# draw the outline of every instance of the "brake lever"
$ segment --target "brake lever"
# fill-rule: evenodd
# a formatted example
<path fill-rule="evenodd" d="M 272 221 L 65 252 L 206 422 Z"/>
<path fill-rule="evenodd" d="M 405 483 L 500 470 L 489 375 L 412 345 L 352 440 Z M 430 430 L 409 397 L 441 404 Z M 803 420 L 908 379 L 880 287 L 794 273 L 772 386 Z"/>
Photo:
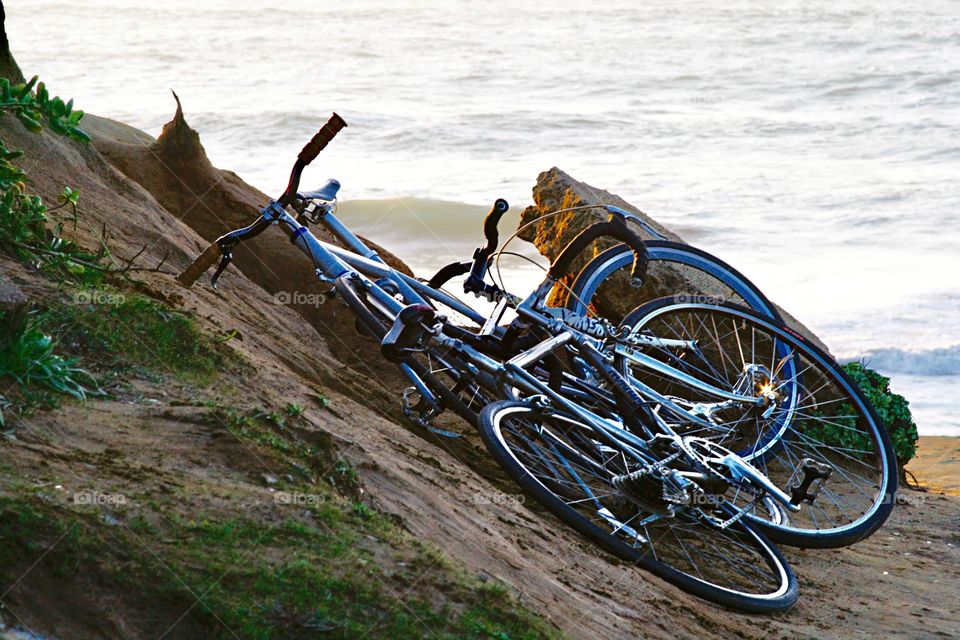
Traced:
<path fill-rule="evenodd" d="M 224 270 L 228 267 L 232 260 L 232 252 L 229 248 L 223 251 L 221 260 L 211 279 L 211 286 L 213 289 L 217 289 L 217 281 Z"/>

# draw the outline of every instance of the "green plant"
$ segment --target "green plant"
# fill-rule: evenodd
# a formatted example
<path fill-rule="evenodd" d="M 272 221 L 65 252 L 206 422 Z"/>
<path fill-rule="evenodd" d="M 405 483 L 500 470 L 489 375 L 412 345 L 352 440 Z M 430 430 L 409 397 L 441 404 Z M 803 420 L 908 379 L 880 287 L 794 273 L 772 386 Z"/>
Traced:
<path fill-rule="evenodd" d="M 0 110 L 10 113 L 19 119 L 30 131 L 37 133 L 42 130 L 41 122 L 44 118 L 52 132 L 83 142 L 90 142 L 90 137 L 77 126 L 85 114 L 82 110 L 74 110 L 72 99 L 65 102 L 58 96 L 50 97 L 47 87 L 34 76 L 30 81 L 12 86 L 7 78 L 0 78 Z M 35 85 L 36 91 L 32 92 Z"/>
<path fill-rule="evenodd" d="M 843 365 L 845 371 L 864 393 L 888 432 L 903 476 L 903 466 L 916 455 L 918 432 L 910 411 L 908 401 L 901 395 L 891 392 L 888 378 L 869 368 L 863 362 L 850 362 Z M 804 431 L 805 435 L 830 445 L 844 448 L 850 451 L 868 451 L 873 449 L 872 438 L 857 428 L 856 410 L 848 403 L 844 403 L 829 409 L 830 419 L 806 424 Z M 813 417 L 823 417 L 820 411 L 813 411 Z"/>
<path fill-rule="evenodd" d="M 224 349 L 209 336 L 202 332 L 192 316 L 179 312 L 142 295 L 116 292 L 104 289 L 92 289 L 74 294 L 74 304 L 53 305 L 45 318 L 45 325 L 51 332 L 61 336 L 82 353 L 108 360 L 105 364 L 124 363 L 147 367 L 163 373 L 172 373 L 182 378 L 199 383 L 209 381 L 224 362 Z"/>
<path fill-rule="evenodd" d="M 63 282 L 87 285 L 96 285 L 111 268 L 103 262 L 107 252 L 92 253 L 84 250 L 73 241 L 62 237 L 62 224 L 58 223 L 52 230 L 46 226 L 49 221 L 48 212 L 54 210 L 46 207 L 39 196 L 24 193 L 18 185 L 5 190 L 0 198 L 0 248 L 16 255 L 22 260 L 34 264 L 55 275 Z M 67 187 L 61 195 L 61 206 L 76 207 L 79 191 Z M 0 141 L 0 155 L 4 154 Z"/>
<path fill-rule="evenodd" d="M 916 455 L 917 442 L 919 437 L 916 425 L 909 408 L 909 403 L 902 395 L 892 392 L 889 385 L 890 379 L 869 368 L 863 362 L 851 362 L 844 365 L 844 369 L 863 391 L 885 426 L 889 434 L 899 463 L 901 468 Z"/>
<path fill-rule="evenodd" d="M 288 417 L 296 419 L 302 417 L 305 411 L 305 409 L 300 405 L 296 403 L 288 403 L 285 408 L 285 412 Z"/>
<path fill-rule="evenodd" d="M 19 150 L 9 150 L 1 139 L 0 142 L 0 248 L 56 274 L 69 282 L 96 283 L 111 269 L 103 261 L 107 251 L 102 247 L 99 253 L 84 252 L 75 242 L 62 237 L 62 223 L 50 229 L 46 226 L 49 221 L 48 213 L 69 206 L 75 215 L 80 191 L 66 186 L 62 192 L 57 206 L 48 209 L 39 196 L 27 193 L 27 174 L 13 162 L 24 154 Z M 14 116 L 32 132 L 40 132 L 44 119 L 50 131 L 83 143 L 89 142 L 90 137 L 78 127 L 83 115 L 82 111 L 74 110 L 72 100 L 65 102 L 59 97 L 51 97 L 43 82 L 38 84 L 36 75 L 29 82 L 12 86 L 6 78 L 0 78 L 0 115 L 8 113 Z"/>
<path fill-rule="evenodd" d="M 0 325 L 10 332 L 0 343 L 0 380 L 9 379 L 17 385 L 18 401 L 0 397 L 0 425 L 4 424 L 2 408 L 14 406 L 22 412 L 38 404 L 52 404 L 51 399 L 45 394 L 38 394 L 30 388 L 40 387 L 83 400 L 90 391 L 97 388 L 97 382 L 89 372 L 76 366 L 77 359 L 63 357 L 55 353 L 53 338 L 40 329 L 46 316 L 36 313 L 17 326 L 0 316 Z"/>
<path fill-rule="evenodd" d="M 273 411 L 265 407 L 260 407 L 254 412 L 253 417 L 266 423 L 277 427 L 281 429 L 285 429 L 287 425 L 285 416 L 279 412 Z"/>
<path fill-rule="evenodd" d="M 158 513 L 139 508 L 123 526 L 105 527 L 96 510 L 87 512 L 63 509 L 28 494 L 0 495 L 0 577 L 16 578 L 42 553 L 45 566 L 56 567 L 55 578 L 74 585 L 78 576 L 91 579 L 96 586 L 135 592 L 140 600 L 158 603 L 152 614 L 168 609 L 188 610 L 202 592 L 204 605 L 192 609 L 195 622 L 208 624 L 211 632 L 203 637 L 278 639 L 387 637 L 401 640 L 428 637 L 442 640 L 491 638 L 521 640 L 558 637 L 556 631 L 524 608 L 503 583 L 483 582 L 459 569 L 446 555 L 403 532 L 393 521 L 373 510 L 359 511 L 352 504 L 332 495 L 320 505 L 307 507 L 315 516 L 307 520 L 288 517 L 275 521 L 256 521 L 245 517 L 211 513 L 195 518 L 173 512 Z M 434 593 L 445 593 L 453 605 L 437 602 Z M 398 569 L 389 572 L 378 564 L 381 560 Z M 404 580 L 400 591 L 390 580 Z"/>

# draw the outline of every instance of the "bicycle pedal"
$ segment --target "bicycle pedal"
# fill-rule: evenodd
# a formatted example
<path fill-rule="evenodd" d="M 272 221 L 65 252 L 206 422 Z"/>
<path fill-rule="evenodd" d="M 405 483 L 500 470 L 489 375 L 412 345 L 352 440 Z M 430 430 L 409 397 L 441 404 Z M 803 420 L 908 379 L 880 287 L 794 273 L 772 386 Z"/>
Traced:
<path fill-rule="evenodd" d="M 420 396 L 419 391 L 414 387 L 409 387 L 404 390 L 402 397 L 401 410 L 405 416 L 417 425 L 439 436 L 447 438 L 460 438 L 462 434 L 432 426 L 430 421 L 435 416 L 439 414 L 440 410 L 430 404 Z"/>
<path fill-rule="evenodd" d="M 833 473 L 833 467 L 825 463 L 818 462 L 810 458 L 804 458 L 788 483 L 787 488 L 791 498 L 790 503 L 798 506 L 802 501 L 812 505 L 825 487 L 827 481 Z M 797 477 L 802 474 L 802 478 Z"/>

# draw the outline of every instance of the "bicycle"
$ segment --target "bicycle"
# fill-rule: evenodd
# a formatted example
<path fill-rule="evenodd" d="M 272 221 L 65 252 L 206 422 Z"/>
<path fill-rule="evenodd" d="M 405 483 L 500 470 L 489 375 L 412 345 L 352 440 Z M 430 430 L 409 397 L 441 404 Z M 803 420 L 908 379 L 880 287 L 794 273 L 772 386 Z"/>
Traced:
<path fill-rule="evenodd" d="M 404 395 L 403 412 L 423 426 L 446 408 L 477 425 L 488 449 L 502 466 L 551 511 L 605 548 L 698 595 L 726 605 L 752 611 L 782 611 L 797 602 L 797 580 L 780 553 L 757 527 L 784 528 L 782 517 L 816 501 L 840 462 L 809 457 L 795 462 L 791 476 L 773 481 L 764 472 L 772 451 L 785 449 L 785 434 L 804 436 L 808 430 L 800 421 L 807 379 L 836 373 L 803 339 L 765 317 L 737 307 L 738 318 L 761 325 L 778 336 L 768 353 L 781 358 L 770 368 L 753 363 L 730 381 L 702 364 L 726 353 L 725 349 L 704 351 L 691 336 L 663 338 L 649 330 L 654 320 L 668 318 L 669 306 L 643 308 L 618 327 L 605 320 L 544 303 L 579 251 L 603 235 L 622 240 L 632 253 L 631 277 L 640 285 L 649 259 L 647 247 L 627 226 L 626 212 L 607 206 L 610 219 L 587 228 L 564 249 L 536 290 L 523 300 L 484 280 L 498 242 L 496 227 L 508 204 L 499 199 L 483 225 L 487 242 L 469 263 L 459 263 L 425 282 L 391 269 L 334 216 L 333 204 L 340 183 L 330 182 L 314 192 L 298 193 L 301 173 L 346 123 L 335 114 L 297 156 L 285 193 L 264 207 L 255 223 L 218 238 L 177 279 L 189 287 L 219 259 L 213 285 L 230 262 L 232 247 L 276 224 L 311 261 L 318 278 L 330 284 L 369 334 L 380 341 L 383 358 L 398 365 L 413 385 Z M 873 500 L 866 516 L 824 533 L 817 541 L 831 544 L 872 533 L 890 513 L 881 500 Z M 896 488 L 891 446 L 855 388 L 847 385 L 841 399 L 853 401 L 871 425 L 885 464 L 881 489 Z M 441 288 L 452 276 L 469 273 L 464 290 L 498 302 L 487 318 Z M 774 427 L 770 440 L 733 450 L 723 445 L 744 436 L 725 413 L 750 414 L 759 433 Z M 343 246 L 321 242 L 309 231 L 309 224 L 325 224 Z M 437 312 L 449 308 L 480 327 L 476 331 L 459 326 Z M 686 310 L 701 313 L 734 313 L 725 307 L 706 305 Z M 498 324 L 508 304 L 518 317 L 505 328 Z M 724 347 L 732 336 L 717 336 L 717 344 Z M 696 547 L 698 563 L 689 552 Z"/>

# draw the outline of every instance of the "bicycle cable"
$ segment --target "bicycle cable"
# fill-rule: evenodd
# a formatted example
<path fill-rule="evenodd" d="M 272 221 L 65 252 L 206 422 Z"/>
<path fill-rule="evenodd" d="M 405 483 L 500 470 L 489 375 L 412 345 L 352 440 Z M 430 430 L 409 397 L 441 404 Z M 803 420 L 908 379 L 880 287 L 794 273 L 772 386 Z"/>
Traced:
<path fill-rule="evenodd" d="M 498 283 L 502 291 L 506 291 L 499 263 L 501 254 L 512 255 L 521 257 L 527 260 L 546 271 L 543 267 L 528 257 L 514 252 L 506 252 L 507 245 L 517 237 L 526 229 L 539 222 L 546 219 L 559 214 L 590 209 L 602 209 L 606 205 L 580 205 L 578 206 L 565 208 L 544 214 L 520 226 L 502 245 L 500 249 L 495 252 L 494 257 L 494 265 L 496 272 Z M 588 314 L 592 314 L 588 305 L 584 304 L 583 300 L 573 292 L 572 288 L 561 281 L 557 280 L 557 284 L 586 308 Z"/>

